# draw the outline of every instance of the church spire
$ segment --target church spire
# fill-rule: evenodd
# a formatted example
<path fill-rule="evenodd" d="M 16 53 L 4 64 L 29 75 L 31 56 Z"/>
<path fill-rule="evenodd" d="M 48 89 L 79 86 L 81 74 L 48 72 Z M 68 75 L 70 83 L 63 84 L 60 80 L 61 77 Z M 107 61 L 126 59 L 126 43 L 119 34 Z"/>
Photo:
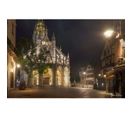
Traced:
<path fill-rule="evenodd" d="M 48 35 L 48 30 L 43 20 L 38 20 L 35 26 L 33 34 L 33 40 L 34 44 L 39 44 L 43 41 L 48 41 L 49 40 Z"/>
<path fill-rule="evenodd" d="M 71 64 L 70 63 L 69 52 L 67 55 L 67 65 Z"/>
<path fill-rule="evenodd" d="M 67 55 L 67 59 L 69 59 L 69 52 Z"/>

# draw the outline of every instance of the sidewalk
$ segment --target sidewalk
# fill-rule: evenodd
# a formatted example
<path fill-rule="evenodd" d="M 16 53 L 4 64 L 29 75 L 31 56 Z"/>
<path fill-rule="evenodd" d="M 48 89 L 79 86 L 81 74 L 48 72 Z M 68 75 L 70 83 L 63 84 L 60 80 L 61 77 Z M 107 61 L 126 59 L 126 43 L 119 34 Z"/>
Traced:
<path fill-rule="evenodd" d="M 116 95 L 113 94 L 111 97 L 114 98 L 122 98 L 122 95 L 120 93 L 116 93 Z"/>
<path fill-rule="evenodd" d="M 113 94 L 114 93 L 109 93 L 103 90 L 97 90 L 102 94 L 112 96 Z"/>
<path fill-rule="evenodd" d="M 105 94 L 106 95 L 111 96 L 111 98 L 122 98 L 121 94 L 117 93 L 116 94 L 115 96 L 113 93 L 111 93 L 104 91 L 99 90 L 101 94 Z"/>

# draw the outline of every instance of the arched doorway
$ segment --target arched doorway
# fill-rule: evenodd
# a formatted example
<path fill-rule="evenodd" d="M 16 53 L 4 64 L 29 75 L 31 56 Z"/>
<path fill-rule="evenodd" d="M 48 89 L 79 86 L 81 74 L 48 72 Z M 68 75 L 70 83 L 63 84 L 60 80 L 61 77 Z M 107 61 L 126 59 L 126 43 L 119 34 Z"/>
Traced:
<path fill-rule="evenodd" d="M 37 70 L 34 70 L 32 73 L 32 86 L 39 86 L 39 74 Z"/>
<path fill-rule="evenodd" d="M 63 74 L 62 67 L 60 66 L 58 66 L 56 72 L 56 84 L 57 86 L 61 86 L 63 83 Z"/>
<path fill-rule="evenodd" d="M 42 81 L 42 86 L 48 85 L 52 85 L 53 83 L 53 73 L 51 68 L 48 68 L 44 70 Z"/>
<path fill-rule="evenodd" d="M 70 87 L 70 71 L 68 67 L 65 67 L 64 70 L 64 86 L 68 87 L 69 85 Z"/>

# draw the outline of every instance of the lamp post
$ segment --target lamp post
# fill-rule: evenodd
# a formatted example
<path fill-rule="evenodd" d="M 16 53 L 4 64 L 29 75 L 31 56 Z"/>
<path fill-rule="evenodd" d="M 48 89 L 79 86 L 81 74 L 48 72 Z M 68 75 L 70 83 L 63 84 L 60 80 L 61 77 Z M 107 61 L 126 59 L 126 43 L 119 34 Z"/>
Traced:
<path fill-rule="evenodd" d="M 104 73 L 103 77 L 105 78 L 106 84 L 106 92 L 108 92 L 108 82 L 106 77 L 107 77 Z"/>
<path fill-rule="evenodd" d="M 17 77 L 16 86 L 19 87 L 20 81 L 20 69 L 21 65 L 19 64 L 16 65 L 18 74 L 17 73 L 18 76 Z"/>
<path fill-rule="evenodd" d="M 104 33 L 104 35 L 106 38 L 110 38 L 113 34 L 115 32 L 111 29 L 108 29 L 110 30 L 106 30 Z"/>
<path fill-rule="evenodd" d="M 98 89 L 101 89 L 101 84 L 102 80 L 101 76 L 102 78 L 102 74 L 99 73 L 98 75 L 98 79 L 95 80 L 97 80 L 96 83 Z"/>
<path fill-rule="evenodd" d="M 83 75 L 83 84 L 86 84 L 86 72 L 84 70 Z"/>

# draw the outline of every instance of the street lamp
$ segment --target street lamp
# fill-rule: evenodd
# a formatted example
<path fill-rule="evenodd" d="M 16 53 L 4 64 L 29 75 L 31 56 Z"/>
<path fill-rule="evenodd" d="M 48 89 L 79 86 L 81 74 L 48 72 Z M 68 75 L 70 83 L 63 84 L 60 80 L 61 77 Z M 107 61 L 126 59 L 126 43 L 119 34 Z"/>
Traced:
<path fill-rule="evenodd" d="M 86 83 L 86 72 L 84 70 L 83 75 L 82 85 L 84 88 L 84 84 Z"/>
<path fill-rule="evenodd" d="M 20 64 L 17 64 L 17 68 L 20 68 L 21 67 Z"/>
<path fill-rule="evenodd" d="M 106 84 L 106 92 L 108 92 L 108 85 L 109 87 L 108 82 L 106 76 L 107 78 L 106 74 L 102 76 L 105 78 Z"/>
<path fill-rule="evenodd" d="M 86 72 L 83 72 L 84 75 L 86 75 Z"/>
<path fill-rule="evenodd" d="M 16 83 L 17 87 L 19 87 L 20 81 L 20 69 L 21 65 L 19 64 L 16 65 L 18 74 L 17 73 L 18 77 Z"/>
<path fill-rule="evenodd" d="M 106 31 L 105 30 L 104 35 L 105 37 L 109 38 L 113 35 L 114 31 L 111 29 L 110 29 Z"/>
<path fill-rule="evenodd" d="M 98 74 L 99 77 L 101 77 L 101 74 Z"/>
<path fill-rule="evenodd" d="M 105 78 L 106 78 L 106 75 L 102 76 Z"/>

